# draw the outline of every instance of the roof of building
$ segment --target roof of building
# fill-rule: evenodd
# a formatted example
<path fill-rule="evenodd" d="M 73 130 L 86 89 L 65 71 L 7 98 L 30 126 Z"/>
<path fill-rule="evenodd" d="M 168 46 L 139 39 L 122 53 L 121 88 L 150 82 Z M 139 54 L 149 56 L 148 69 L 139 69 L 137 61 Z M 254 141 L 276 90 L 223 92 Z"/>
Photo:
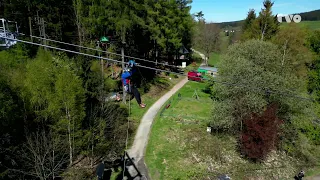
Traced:
<path fill-rule="evenodd" d="M 183 44 L 180 48 L 179 53 L 182 54 L 189 54 L 189 52 L 185 47 Z"/>
<path fill-rule="evenodd" d="M 218 72 L 218 69 L 215 67 L 204 66 L 200 66 L 198 69 L 211 71 L 216 72 Z"/>

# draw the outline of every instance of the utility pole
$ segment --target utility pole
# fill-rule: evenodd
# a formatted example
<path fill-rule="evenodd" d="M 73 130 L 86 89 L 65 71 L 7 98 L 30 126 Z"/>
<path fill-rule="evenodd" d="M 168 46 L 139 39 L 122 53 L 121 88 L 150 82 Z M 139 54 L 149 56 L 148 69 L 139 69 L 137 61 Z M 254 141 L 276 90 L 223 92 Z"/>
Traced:
<path fill-rule="evenodd" d="M 29 17 L 29 27 L 31 39 L 31 42 L 33 42 L 33 38 L 32 29 L 31 17 Z"/>
<path fill-rule="evenodd" d="M 45 27 L 45 23 L 44 18 L 40 18 L 38 14 L 38 10 L 37 12 L 37 19 L 36 17 L 37 24 L 39 27 L 40 36 L 44 38 L 46 38 Z M 43 40 L 43 44 L 46 45 L 46 40 Z M 45 49 L 47 50 L 46 46 Z"/>
<path fill-rule="evenodd" d="M 30 16 L 28 17 L 29 21 L 29 31 L 30 29 L 31 42 L 33 42 L 33 38 L 32 35 L 33 37 L 32 30 L 32 20 Z M 30 5 L 28 5 L 28 11 L 30 14 Z"/>

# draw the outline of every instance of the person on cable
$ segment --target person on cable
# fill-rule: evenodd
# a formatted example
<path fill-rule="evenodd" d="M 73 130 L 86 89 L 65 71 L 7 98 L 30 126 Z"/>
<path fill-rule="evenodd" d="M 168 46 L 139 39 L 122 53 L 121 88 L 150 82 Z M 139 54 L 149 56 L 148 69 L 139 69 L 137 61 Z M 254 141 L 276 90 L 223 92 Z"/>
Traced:
<path fill-rule="evenodd" d="M 123 71 L 121 78 L 124 89 L 127 93 L 132 94 L 133 94 L 137 102 L 141 108 L 145 108 L 146 105 L 142 103 L 140 94 L 136 87 L 135 86 L 131 81 L 131 79 L 134 72 L 135 74 L 136 68 L 136 63 L 132 60 L 130 60 L 127 65 L 127 66 Z"/>

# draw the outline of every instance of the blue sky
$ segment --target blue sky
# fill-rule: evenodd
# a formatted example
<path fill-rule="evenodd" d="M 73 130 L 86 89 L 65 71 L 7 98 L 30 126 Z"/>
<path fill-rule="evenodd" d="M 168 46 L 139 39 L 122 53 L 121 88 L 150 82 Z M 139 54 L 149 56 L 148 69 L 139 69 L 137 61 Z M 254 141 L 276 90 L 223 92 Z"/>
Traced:
<path fill-rule="evenodd" d="M 261 11 L 263 0 L 193 0 L 192 6 L 191 13 L 202 11 L 207 22 L 223 22 L 241 20 L 245 18 L 250 8 L 255 9 L 257 13 Z M 290 14 L 309 11 L 320 9 L 320 0 L 271 0 L 275 3 L 272 10 L 274 14 Z"/>

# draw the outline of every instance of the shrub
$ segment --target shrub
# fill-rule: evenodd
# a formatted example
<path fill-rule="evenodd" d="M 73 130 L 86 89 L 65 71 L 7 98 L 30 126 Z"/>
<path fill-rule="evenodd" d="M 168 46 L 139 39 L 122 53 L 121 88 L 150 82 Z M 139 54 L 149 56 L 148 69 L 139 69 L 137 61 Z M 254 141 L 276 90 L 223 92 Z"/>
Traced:
<path fill-rule="evenodd" d="M 178 78 L 178 75 L 174 74 L 170 74 L 169 77 L 174 78 Z"/>
<path fill-rule="evenodd" d="M 154 77 L 153 83 L 154 85 L 162 87 L 168 87 L 170 85 L 168 79 L 166 78 L 160 77 L 156 77 L 155 79 Z"/>
<path fill-rule="evenodd" d="M 283 122 L 277 117 L 276 113 L 278 108 L 276 104 L 270 104 L 261 116 L 255 113 L 254 113 L 249 117 L 244 120 L 244 128 L 241 135 L 241 149 L 243 154 L 250 159 L 256 161 L 262 160 L 266 157 L 269 152 L 275 148 L 278 141 L 278 137 L 280 126 Z"/>

